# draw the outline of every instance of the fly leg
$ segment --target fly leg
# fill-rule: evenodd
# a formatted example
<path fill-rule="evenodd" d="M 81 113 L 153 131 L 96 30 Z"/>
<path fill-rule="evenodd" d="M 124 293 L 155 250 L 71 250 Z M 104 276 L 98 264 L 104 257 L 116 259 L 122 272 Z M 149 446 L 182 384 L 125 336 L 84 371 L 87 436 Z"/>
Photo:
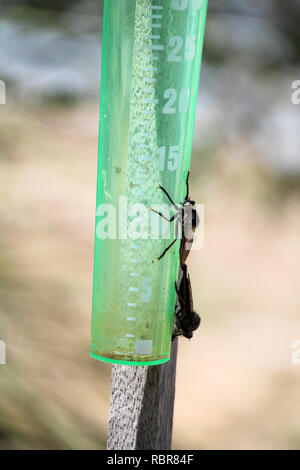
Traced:
<path fill-rule="evenodd" d="M 180 209 L 174 202 L 167 191 L 161 186 L 159 184 L 158 188 L 162 190 L 165 194 L 171 203 L 175 208 L 175 209 L 179 211 Z"/>
<path fill-rule="evenodd" d="M 173 329 L 172 338 L 172 343 L 176 337 L 182 334 L 180 331 L 180 328 L 178 328 L 177 323 L 177 318 L 179 314 L 180 312 L 181 314 L 181 309 L 179 306 L 175 311 L 175 325 Z M 177 286 L 175 282 L 175 286 L 177 290 Z"/>
<path fill-rule="evenodd" d="M 178 213 L 173 215 L 170 219 L 169 219 L 160 212 L 157 211 L 151 208 L 150 207 L 150 211 L 155 213 L 159 215 L 165 220 L 171 223 L 174 219 L 175 220 L 178 215 Z"/>
<path fill-rule="evenodd" d="M 160 256 L 161 257 L 156 258 L 159 260 L 163 258 L 163 257 L 167 252 L 174 244 L 177 240 L 177 239 L 176 237 L 174 241 L 173 239 L 173 241 L 163 252 Z"/>
<path fill-rule="evenodd" d="M 176 221 L 175 230 L 175 238 L 173 241 L 163 252 L 157 259 L 160 260 L 167 252 L 173 245 L 177 240 L 178 238 L 178 218 L 181 213 L 181 209 L 177 207 L 170 197 L 166 190 L 160 186 L 158 187 L 161 189 L 162 189 L 169 199 L 174 206 L 178 211 L 177 214 L 175 214 L 169 219 L 164 216 L 161 212 L 156 211 L 152 209 L 150 210 L 156 213 L 166 220 L 170 222 L 172 222 L 174 220 Z"/>
<path fill-rule="evenodd" d="M 188 201 L 189 199 L 189 180 L 190 172 L 188 172 L 186 182 L 186 187 L 187 191 L 185 199 L 185 201 Z"/>

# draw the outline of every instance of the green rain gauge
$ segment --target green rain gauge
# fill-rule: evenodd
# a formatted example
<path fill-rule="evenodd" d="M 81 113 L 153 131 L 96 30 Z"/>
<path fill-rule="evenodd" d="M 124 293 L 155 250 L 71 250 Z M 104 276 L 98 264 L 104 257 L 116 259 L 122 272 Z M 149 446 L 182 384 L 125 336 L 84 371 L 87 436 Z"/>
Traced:
<path fill-rule="evenodd" d="M 91 355 L 97 359 L 112 363 L 134 365 L 156 365 L 169 360 L 176 293 L 174 283 L 177 279 L 179 264 L 179 240 L 161 260 L 156 260 L 174 238 L 173 224 L 166 223 L 163 231 L 161 218 L 148 209 L 170 204 L 158 186 L 166 188 L 176 203 L 184 200 L 187 173 L 189 169 L 207 5 L 207 0 L 105 0 L 102 60 L 98 178 L 97 198 Z"/>

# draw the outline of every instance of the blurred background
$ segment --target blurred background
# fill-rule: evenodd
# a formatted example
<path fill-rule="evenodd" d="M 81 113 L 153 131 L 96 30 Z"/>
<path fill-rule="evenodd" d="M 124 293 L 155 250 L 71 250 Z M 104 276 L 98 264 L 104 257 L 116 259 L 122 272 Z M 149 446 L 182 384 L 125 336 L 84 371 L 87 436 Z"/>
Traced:
<path fill-rule="evenodd" d="M 292 343 L 300 337 L 300 256 L 299 243 L 300 221 L 300 148 L 299 144 L 300 106 L 292 103 L 292 82 L 300 79 L 300 5 L 298 0 L 209 0 L 209 5 L 193 148 L 191 191 L 197 202 L 205 204 L 205 245 L 201 252 L 194 251 L 189 259 L 196 310 L 202 315 L 202 326 L 191 342 L 180 339 L 178 360 L 173 449 L 300 449 L 300 366 L 291 363 Z M 95 0 L 0 0 L 0 77 L 7 85 L 6 105 L 0 105 L 0 337 L 7 344 L 7 365 L 0 365 L 0 449 L 105 449 L 109 404 L 111 367 L 89 358 L 99 99 L 102 1 Z"/>

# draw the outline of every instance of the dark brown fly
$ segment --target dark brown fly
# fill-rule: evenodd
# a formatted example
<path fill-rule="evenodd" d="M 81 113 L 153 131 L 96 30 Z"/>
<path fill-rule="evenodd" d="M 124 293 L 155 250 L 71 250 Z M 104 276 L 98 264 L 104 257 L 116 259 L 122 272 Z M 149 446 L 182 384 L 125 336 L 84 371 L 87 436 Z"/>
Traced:
<path fill-rule="evenodd" d="M 190 340 L 193 336 L 193 332 L 199 327 L 201 320 L 200 316 L 193 310 L 193 300 L 191 284 L 189 275 L 187 272 L 187 267 L 185 264 L 181 267 L 182 271 L 182 277 L 178 288 L 176 281 L 175 284 L 175 288 L 177 293 L 179 305 L 175 311 L 175 329 L 172 336 L 172 341 L 177 336 L 182 335 Z"/>
<path fill-rule="evenodd" d="M 188 172 L 186 183 L 187 192 L 183 203 L 179 205 L 175 204 L 167 191 L 163 187 L 159 186 L 159 187 L 165 194 L 177 212 L 169 219 L 160 212 L 150 209 L 169 222 L 175 221 L 176 224 L 175 229 L 175 239 L 163 252 L 157 259 L 162 259 L 167 252 L 174 244 L 177 240 L 179 236 L 179 229 L 181 229 L 181 240 L 179 252 L 180 256 L 180 263 L 182 267 L 184 265 L 191 249 L 193 241 L 194 233 L 199 223 L 199 217 L 197 211 L 193 206 L 195 205 L 195 201 L 191 200 L 189 196 L 189 177 L 190 173 Z"/>

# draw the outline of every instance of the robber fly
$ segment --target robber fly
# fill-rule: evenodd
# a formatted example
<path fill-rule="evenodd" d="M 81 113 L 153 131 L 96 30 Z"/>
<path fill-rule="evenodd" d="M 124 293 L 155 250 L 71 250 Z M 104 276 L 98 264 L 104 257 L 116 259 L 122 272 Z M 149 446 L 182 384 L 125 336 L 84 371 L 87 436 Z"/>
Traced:
<path fill-rule="evenodd" d="M 194 233 L 199 223 L 199 217 L 197 211 L 193 206 L 195 205 L 195 201 L 191 200 L 189 196 L 189 178 L 190 172 L 187 173 L 186 186 L 187 192 L 184 201 L 180 204 L 180 208 L 177 204 L 176 205 L 168 193 L 163 187 L 159 185 L 158 188 L 162 190 L 172 204 L 176 211 L 176 213 L 169 219 L 159 212 L 151 208 L 151 210 L 159 215 L 170 223 L 175 220 L 176 225 L 175 230 L 175 239 L 163 252 L 157 259 L 162 259 L 167 252 L 174 244 L 177 241 L 179 229 L 181 223 L 181 240 L 179 254 L 180 252 L 180 262 L 182 267 L 184 265 L 191 249 Z"/>
<path fill-rule="evenodd" d="M 172 336 L 172 342 L 176 336 L 182 335 L 190 340 L 193 336 L 193 332 L 199 327 L 201 320 L 200 316 L 195 312 L 193 310 L 193 301 L 190 277 L 187 271 L 187 267 L 185 263 L 181 268 L 182 270 L 182 277 L 178 288 L 176 281 L 175 286 L 176 292 L 178 297 L 179 305 L 175 311 L 175 329 Z"/>

